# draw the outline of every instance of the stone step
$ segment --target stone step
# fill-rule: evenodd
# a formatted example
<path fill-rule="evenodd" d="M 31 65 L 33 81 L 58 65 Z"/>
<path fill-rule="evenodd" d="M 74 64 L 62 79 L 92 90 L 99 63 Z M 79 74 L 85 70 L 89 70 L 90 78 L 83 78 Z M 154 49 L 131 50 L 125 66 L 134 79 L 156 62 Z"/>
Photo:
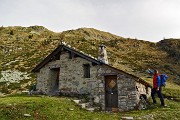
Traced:
<path fill-rule="evenodd" d="M 82 106 L 82 108 L 87 108 L 91 106 L 89 102 L 87 103 L 79 103 L 80 106 Z"/>
<path fill-rule="evenodd" d="M 77 104 L 79 104 L 81 100 L 72 100 Z"/>
<path fill-rule="evenodd" d="M 78 105 L 82 106 L 80 107 L 82 108 L 86 108 L 86 104 L 84 103 L 82 103 Z"/>
<path fill-rule="evenodd" d="M 97 108 L 92 107 L 92 106 L 91 102 L 86 102 L 86 100 L 82 99 L 77 99 L 73 100 L 73 101 L 82 108 L 88 110 L 86 111 L 91 111 L 91 112 L 95 110 Z"/>
<path fill-rule="evenodd" d="M 86 103 L 87 101 L 83 99 L 77 99 L 73 100 L 73 101 L 78 104 L 81 103 Z"/>
<path fill-rule="evenodd" d="M 96 109 L 94 108 L 84 108 L 88 111 L 94 112 L 93 111 Z"/>

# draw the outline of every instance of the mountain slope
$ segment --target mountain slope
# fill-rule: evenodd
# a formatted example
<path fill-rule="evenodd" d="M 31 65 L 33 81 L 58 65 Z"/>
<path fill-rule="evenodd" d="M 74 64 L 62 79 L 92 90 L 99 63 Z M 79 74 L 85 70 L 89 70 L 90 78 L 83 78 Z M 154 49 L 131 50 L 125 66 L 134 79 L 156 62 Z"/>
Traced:
<path fill-rule="evenodd" d="M 157 43 L 154 43 L 141 40 L 120 37 L 107 32 L 100 31 L 92 28 L 81 28 L 74 30 L 70 30 L 59 33 L 55 33 L 41 26 L 20 27 L 16 26 L 17 27 L 0 27 L 0 57 L 0 72 L 1 70 L 0 79 L 0 87 L 4 89 L 0 91 L 0 92 L 9 91 L 18 89 L 22 90 L 26 90 L 32 82 L 35 82 L 35 76 L 31 72 L 32 69 L 63 41 L 79 50 L 91 55 L 97 58 L 97 53 L 98 45 L 103 44 L 107 46 L 107 50 L 108 54 L 109 62 L 113 66 L 143 78 L 150 82 L 150 79 L 146 79 L 147 75 L 146 70 L 148 67 L 155 68 L 159 69 L 162 73 L 167 73 L 169 77 L 169 81 L 179 83 L 180 79 L 180 66 L 179 68 L 180 60 L 179 56 L 180 54 L 180 40 L 169 39 L 167 40 L 163 40 Z M 13 83 L 8 82 L 13 76 L 16 72 L 21 72 L 17 78 L 17 82 Z M 5 82 L 4 74 L 9 74 L 9 76 Z M 24 88 L 20 87 L 23 83 Z M 28 76 L 28 78 L 24 77 L 21 76 Z M 21 77 L 24 80 L 20 80 Z M 7 70 L 11 70 L 10 72 Z"/>

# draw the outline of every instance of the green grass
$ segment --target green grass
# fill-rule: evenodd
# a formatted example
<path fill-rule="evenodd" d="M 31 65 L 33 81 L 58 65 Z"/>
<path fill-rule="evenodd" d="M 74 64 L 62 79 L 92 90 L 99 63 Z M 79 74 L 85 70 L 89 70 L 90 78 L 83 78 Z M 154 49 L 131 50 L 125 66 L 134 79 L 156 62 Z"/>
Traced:
<path fill-rule="evenodd" d="M 80 119 L 91 119 L 100 118 L 104 119 L 111 118 L 111 115 L 100 113 L 94 113 L 83 110 L 76 106 L 71 100 L 66 98 L 46 97 L 7 97 L 5 98 L 1 98 L 0 106 L 0 118 L 5 119 L 23 119 L 21 120 L 28 119 L 39 119 L 44 120 L 42 119 L 48 120 L 57 119 L 61 120 L 68 119 L 66 120 L 73 119 L 73 120 Z M 27 118 L 22 115 L 27 113 L 32 115 L 32 117 Z M 112 116 L 112 118 L 116 119 L 119 116 Z M 72 111 L 68 110 L 70 109 L 75 109 Z"/>
<path fill-rule="evenodd" d="M 166 100 L 165 101 L 168 105 L 170 107 L 159 107 L 159 105 L 154 106 L 150 106 L 148 109 L 139 111 L 140 110 L 136 110 L 128 112 L 111 113 L 101 112 L 90 112 L 83 109 L 82 109 L 73 102 L 72 102 L 70 98 L 60 97 L 37 96 L 36 96 L 14 95 L 13 96 L 9 96 L 0 98 L 0 120 L 12 120 L 10 119 L 17 120 L 118 120 L 125 116 L 131 116 L 135 118 L 136 119 L 145 119 L 150 116 L 152 118 L 159 120 L 168 120 L 172 119 L 176 120 L 176 119 L 180 118 L 180 104 L 177 102 Z M 25 117 L 24 114 L 29 114 L 32 116 L 30 117 Z M 69 109 L 73 109 L 72 111 Z"/>

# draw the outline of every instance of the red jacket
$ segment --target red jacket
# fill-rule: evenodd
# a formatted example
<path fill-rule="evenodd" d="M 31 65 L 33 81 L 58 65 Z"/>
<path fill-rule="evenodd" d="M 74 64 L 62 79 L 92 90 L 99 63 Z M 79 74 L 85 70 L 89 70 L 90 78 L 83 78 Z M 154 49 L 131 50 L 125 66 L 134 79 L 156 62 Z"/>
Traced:
<path fill-rule="evenodd" d="M 157 88 L 160 87 L 160 78 L 159 74 L 154 74 L 153 79 L 153 88 Z"/>

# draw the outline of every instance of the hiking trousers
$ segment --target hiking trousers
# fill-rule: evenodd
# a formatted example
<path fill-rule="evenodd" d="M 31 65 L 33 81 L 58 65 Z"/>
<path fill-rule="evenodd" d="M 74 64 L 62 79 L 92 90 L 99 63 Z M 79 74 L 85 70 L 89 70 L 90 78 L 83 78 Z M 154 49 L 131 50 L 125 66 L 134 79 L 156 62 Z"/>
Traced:
<path fill-rule="evenodd" d="M 156 92 L 157 94 L 160 99 L 161 105 L 164 106 L 165 104 L 164 103 L 164 99 L 162 95 L 162 88 L 160 87 L 158 92 L 156 89 L 157 88 L 153 88 L 151 92 L 151 96 L 154 104 L 156 104 L 157 103 L 155 97 Z"/>

